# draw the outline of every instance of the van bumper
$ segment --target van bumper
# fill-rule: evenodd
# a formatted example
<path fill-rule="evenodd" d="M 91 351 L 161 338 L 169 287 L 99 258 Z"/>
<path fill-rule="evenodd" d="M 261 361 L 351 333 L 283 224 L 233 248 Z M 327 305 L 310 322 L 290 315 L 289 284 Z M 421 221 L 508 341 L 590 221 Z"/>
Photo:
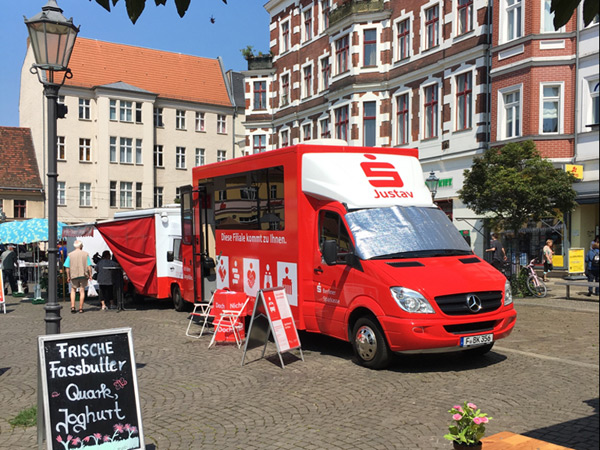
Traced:
<path fill-rule="evenodd" d="M 501 312 L 474 317 L 437 318 L 420 316 L 414 318 L 378 317 L 387 337 L 390 350 L 394 352 L 408 352 L 413 353 L 439 351 L 461 350 L 460 343 L 460 338 L 464 336 L 470 336 L 493 333 L 493 341 L 507 337 L 511 332 L 515 324 L 517 312 L 512 308 Z"/>

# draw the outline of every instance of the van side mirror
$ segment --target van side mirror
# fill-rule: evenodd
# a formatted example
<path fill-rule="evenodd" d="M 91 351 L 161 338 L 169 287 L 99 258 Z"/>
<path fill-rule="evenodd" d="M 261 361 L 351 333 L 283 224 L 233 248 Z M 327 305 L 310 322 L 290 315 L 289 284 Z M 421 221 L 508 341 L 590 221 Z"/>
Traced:
<path fill-rule="evenodd" d="M 325 240 L 323 244 L 322 252 L 324 260 L 327 265 L 335 265 L 337 260 L 338 248 L 336 240 Z"/>
<path fill-rule="evenodd" d="M 167 262 L 173 262 L 174 260 L 174 252 L 172 251 L 167 251 Z"/>

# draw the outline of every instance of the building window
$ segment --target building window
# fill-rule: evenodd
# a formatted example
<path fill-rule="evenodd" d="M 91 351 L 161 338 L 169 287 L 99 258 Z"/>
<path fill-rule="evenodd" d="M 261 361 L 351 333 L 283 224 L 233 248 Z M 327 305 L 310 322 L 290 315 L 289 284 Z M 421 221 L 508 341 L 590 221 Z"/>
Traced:
<path fill-rule="evenodd" d="M 467 33 L 473 29 L 473 0 L 458 0 L 457 11 L 457 17 L 458 21 L 457 26 L 457 34 L 460 35 Z"/>
<path fill-rule="evenodd" d="M 155 145 L 154 148 L 154 166 L 157 167 L 164 167 L 163 152 L 163 145 Z"/>
<path fill-rule="evenodd" d="M 109 194 L 109 206 L 112 207 L 117 207 L 117 182 L 115 181 L 110 181 Z"/>
<path fill-rule="evenodd" d="M 303 97 L 306 98 L 312 96 L 312 65 L 303 68 Z"/>
<path fill-rule="evenodd" d="M 327 139 L 331 137 L 330 124 L 330 120 L 329 118 L 325 118 L 320 120 L 320 137 L 323 139 Z"/>
<path fill-rule="evenodd" d="M 281 131 L 281 140 L 282 142 L 281 146 L 283 147 L 285 147 L 289 146 L 289 131 L 287 130 L 283 130 L 285 131 Z"/>
<path fill-rule="evenodd" d="M 141 102 L 137 102 L 135 103 L 136 107 L 136 123 L 142 123 L 142 104 Z"/>
<path fill-rule="evenodd" d="M 554 18 L 554 14 L 551 10 L 551 6 L 552 0 L 542 0 L 542 21 L 541 32 L 546 33 L 551 33 L 556 31 L 553 22 Z"/>
<path fill-rule="evenodd" d="M 427 139 L 437 137 L 438 129 L 438 94 L 437 90 L 438 88 L 437 84 L 425 87 L 424 92 L 425 96 L 424 100 L 425 124 L 425 133 L 424 138 Z"/>
<path fill-rule="evenodd" d="M 408 18 L 398 24 L 397 45 L 398 49 L 397 58 L 399 60 L 407 59 L 410 55 L 410 22 Z"/>
<path fill-rule="evenodd" d="M 109 152 L 109 162 L 112 163 L 117 163 L 117 138 L 113 136 L 110 137 Z"/>
<path fill-rule="evenodd" d="M 290 47 L 290 22 L 289 20 L 284 22 L 281 25 L 281 53 L 289 51 Z"/>
<path fill-rule="evenodd" d="M 341 139 L 347 141 L 348 135 L 349 120 L 348 115 L 348 106 L 346 106 L 335 109 L 335 139 Z"/>
<path fill-rule="evenodd" d="M 253 83 L 254 91 L 254 110 L 264 110 L 267 108 L 266 101 L 267 97 L 266 92 L 266 81 L 257 81 Z"/>
<path fill-rule="evenodd" d="M 311 127 L 312 129 L 311 124 L 304 124 L 302 128 L 303 141 L 310 141 L 312 132 Z"/>
<path fill-rule="evenodd" d="M 599 96 L 600 85 L 598 79 L 588 82 L 590 108 L 588 108 L 588 125 L 598 125 L 600 122 L 600 94 Z"/>
<path fill-rule="evenodd" d="M 369 147 L 374 147 L 376 144 L 376 102 L 363 102 L 363 145 Z"/>
<path fill-rule="evenodd" d="M 185 169 L 186 167 L 186 162 L 185 158 L 186 148 L 184 147 L 177 146 L 176 149 L 176 169 Z"/>
<path fill-rule="evenodd" d="M 409 98 L 408 93 L 401 95 L 397 97 L 397 143 L 399 145 L 405 144 L 409 142 Z"/>
<path fill-rule="evenodd" d="M 163 205 L 163 187 L 155 187 L 154 190 L 154 206 L 155 208 L 162 207 Z"/>
<path fill-rule="evenodd" d="M 197 132 L 204 132 L 205 130 L 205 113 L 203 112 L 196 112 L 195 115 L 195 128 Z"/>
<path fill-rule="evenodd" d="M 16 218 L 26 218 L 26 200 L 14 200 L 13 203 L 13 217 Z"/>
<path fill-rule="evenodd" d="M 109 104 L 109 118 L 112 122 L 117 120 L 117 101 L 113 99 L 110 99 Z"/>
<path fill-rule="evenodd" d="M 154 108 L 154 126 L 157 127 L 162 127 L 164 126 L 163 117 L 163 108 Z"/>
<path fill-rule="evenodd" d="M 217 162 L 222 162 L 226 160 L 226 150 L 217 150 Z"/>
<path fill-rule="evenodd" d="M 425 49 L 430 49 L 437 46 L 439 43 L 439 4 L 425 10 L 425 27 L 426 31 L 425 38 Z"/>
<path fill-rule="evenodd" d="M 195 166 L 201 166 L 205 165 L 205 149 L 200 148 L 196 148 L 195 151 Z"/>
<path fill-rule="evenodd" d="M 541 84 L 542 98 L 542 126 L 541 133 L 560 133 L 562 119 L 561 108 L 561 85 L 555 85 Z"/>
<path fill-rule="evenodd" d="M 181 130 L 185 130 L 186 128 L 186 116 L 185 118 L 186 112 L 183 110 L 176 110 L 176 129 Z"/>
<path fill-rule="evenodd" d="M 321 66 L 321 90 L 325 90 L 329 88 L 330 79 L 331 73 L 331 66 L 329 60 L 329 56 L 322 58 L 320 62 Z"/>
<path fill-rule="evenodd" d="M 282 75 L 281 80 L 282 85 L 281 90 L 282 88 L 281 97 L 281 106 L 286 106 L 289 102 L 289 74 L 284 74 L 286 75 Z"/>
<path fill-rule="evenodd" d="M 456 77 L 457 88 L 456 101 L 457 105 L 456 130 L 464 130 L 472 127 L 472 73 L 465 73 Z"/>
<path fill-rule="evenodd" d="M 79 98 L 79 119 L 84 120 L 90 120 L 90 100 L 88 99 Z"/>
<path fill-rule="evenodd" d="M 91 162 L 91 140 L 86 138 L 80 138 L 79 141 L 79 161 L 82 162 Z"/>
<path fill-rule="evenodd" d="M 142 139 L 136 139 L 135 159 L 135 163 L 136 165 L 140 165 L 143 163 L 142 158 L 143 153 L 142 152 Z"/>
<path fill-rule="evenodd" d="M 521 117 L 521 109 L 520 90 L 508 92 L 502 93 L 503 113 L 499 118 L 499 122 L 504 124 L 503 129 L 504 131 L 503 138 L 513 138 L 521 135 L 520 125 Z"/>
<path fill-rule="evenodd" d="M 336 55 L 336 73 L 340 74 L 348 70 L 349 44 L 349 36 L 347 35 L 335 41 Z"/>
<path fill-rule="evenodd" d="M 132 182 L 120 182 L 120 208 L 132 208 Z"/>
<path fill-rule="evenodd" d="M 310 9 L 305 10 L 303 14 L 304 24 L 304 41 L 308 41 L 308 40 L 312 39 L 312 30 L 313 25 L 312 16 L 312 8 L 308 8 Z"/>
<path fill-rule="evenodd" d="M 331 0 L 321 0 L 321 15 L 322 31 L 323 31 L 329 27 L 329 14 L 330 10 Z"/>
<path fill-rule="evenodd" d="M 217 133 L 222 134 L 226 134 L 227 130 L 226 129 L 226 116 L 224 115 L 217 115 Z"/>
<path fill-rule="evenodd" d="M 66 161 L 65 137 L 63 136 L 58 136 L 57 139 L 57 159 L 62 161 Z"/>
<path fill-rule="evenodd" d="M 120 137 L 120 164 L 133 164 L 132 145 L 132 138 L 126 138 Z"/>
<path fill-rule="evenodd" d="M 377 66 L 377 31 L 374 29 L 364 30 L 363 37 L 363 66 L 368 67 Z"/>
<path fill-rule="evenodd" d="M 521 37 L 523 32 L 522 28 L 523 26 L 522 5 L 521 0 L 506 0 L 506 11 L 505 15 L 506 19 L 506 27 L 505 32 L 507 41 L 513 40 Z"/>
<path fill-rule="evenodd" d="M 266 151 L 266 135 L 254 135 L 253 138 L 253 154 L 264 152 Z"/>
<path fill-rule="evenodd" d="M 120 115 L 120 121 L 125 122 L 132 122 L 132 102 L 128 101 L 125 101 L 121 100 L 120 103 L 120 109 L 119 107 Z"/>
<path fill-rule="evenodd" d="M 91 205 L 91 183 L 80 183 L 79 194 L 79 206 L 84 207 L 90 207 Z"/>
<path fill-rule="evenodd" d="M 136 194 L 135 198 L 136 208 L 142 208 L 142 183 L 140 182 L 136 182 Z"/>
<path fill-rule="evenodd" d="M 66 206 L 66 183 L 63 181 L 57 181 L 57 205 L 60 206 Z"/>

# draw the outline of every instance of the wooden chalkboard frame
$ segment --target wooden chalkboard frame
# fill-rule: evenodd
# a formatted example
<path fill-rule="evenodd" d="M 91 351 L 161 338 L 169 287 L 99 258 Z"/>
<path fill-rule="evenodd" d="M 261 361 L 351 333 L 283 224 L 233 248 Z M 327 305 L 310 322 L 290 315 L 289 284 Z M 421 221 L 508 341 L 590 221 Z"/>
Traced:
<path fill-rule="evenodd" d="M 48 449 L 58 449 L 62 450 L 88 442 L 97 444 L 93 448 L 103 449 L 136 450 L 145 448 L 137 375 L 131 328 L 109 329 L 39 336 L 38 340 L 39 362 L 39 374 L 42 386 L 44 427 L 46 432 L 46 445 Z M 91 417 L 99 421 L 110 422 L 104 417 L 90 415 L 88 408 L 85 413 L 81 412 L 83 403 L 87 409 L 90 402 L 104 402 L 113 402 L 114 409 L 106 413 L 113 425 L 103 424 L 102 428 L 112 427 L 114 431 L 112 436 L 87 430 L 88 421 Z M 80 349 L 85 344 L 96 344 L 96 348 L 110 348 L 113 352 L 104 352 L 104 356 L 98 356 L 98 363 L 93 360 L 85 361 L 85 357 L 73 356 L 67 351 L 73 346 Z M 51 406 L 56 407 L 62 400 L 61 396 L 71 402 L 79 402 L 71 415 L 69 409 L 58 409 L 65 419 L 57 424 L 51 411 Z M 69 359 L 76 358 L 80 365 L 60 366 L 60 361 L 48 361 L 47 353 L 52 356 L 53 352 Z M 86 372 L 86 365 L 103 368 L 103 373 L 92 373 L 85 378 L 87 374 L 75 375 L 68 373 L 69 368 L 81 368 Z M 82 429 L 81 423 L 85 424 L 83 436 L 80 432 L 69 433 L 70 429 Z M 96 389 L 85 389 L 91 379 L 95 383 Z M 56 381 L 49 380 L 49 372 L 57 377 Z M 115 354 L 121 360 L 111 360 L 111 354 Z M 65 430 L 56 436 L 54 432 L 60 428 Z M 118 398 L 124 401 L 122 405 L 118 406 Z M 63 391 L 63 384 L 70 383 Z M 135 405 L 135 411 L 131 406 L 132 400 Z M 110 378 L 109 385 L 103 382 Z M 81 389 L 76 381 L 83 385 Z M 67 408 L 73 403 L 66 403 Z M 105 346 L 109 341 L 110 347 Z M 127 388 L 129 381 L 132 385 Z M 68 372 L 63 374 L 62 369 Z"/>

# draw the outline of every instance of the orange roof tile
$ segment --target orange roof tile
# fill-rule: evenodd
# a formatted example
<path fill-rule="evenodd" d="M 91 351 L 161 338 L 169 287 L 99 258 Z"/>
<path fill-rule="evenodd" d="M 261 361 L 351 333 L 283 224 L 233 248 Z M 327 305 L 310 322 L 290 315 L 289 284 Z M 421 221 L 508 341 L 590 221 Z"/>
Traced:
<path fill-rule="evenodd" d="M 118 82 L 123 82 L 156 94 L 164 98 L 226 106 L 231 106 L 219 60 L 101 41 L 78 37 L 69 64 L 74 77 L 66 81 L 66 85 L 90 88 Z"/>
<path fill-rule="evenodd" d="M 43 188 L 37 165 L 37 161 L 30 128 L 8 127 L 4 127 L 0 126 L 0 189 L 37 189 L 42 190 Z"/>

